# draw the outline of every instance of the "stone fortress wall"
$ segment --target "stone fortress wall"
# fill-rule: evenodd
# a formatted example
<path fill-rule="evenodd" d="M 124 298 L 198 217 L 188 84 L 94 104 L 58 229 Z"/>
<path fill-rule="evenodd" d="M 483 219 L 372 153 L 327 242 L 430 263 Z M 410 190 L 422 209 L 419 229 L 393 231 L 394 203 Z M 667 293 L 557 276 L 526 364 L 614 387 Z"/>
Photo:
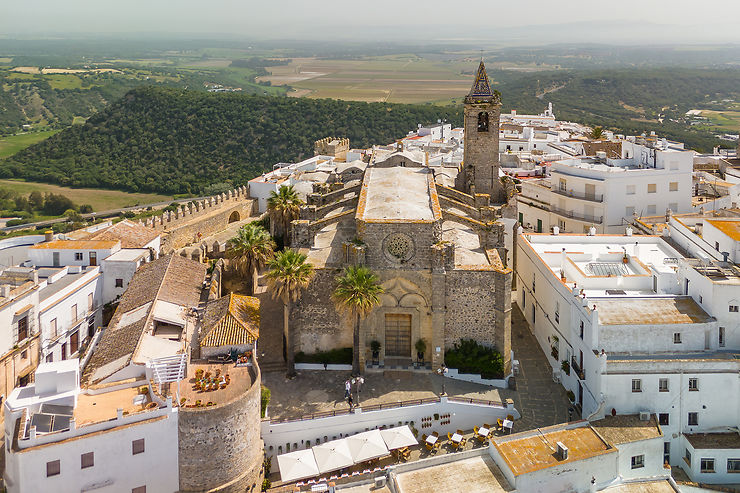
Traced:
<path fill-rule="evenodd" d="M 256 201 L 248 197 L 247 188 L 243 186 L 224 193 L 189 203 L 182 204 L 174 211 L 168 211 L 161 215 L 148 218 L 140 223 L 163 233 L 162 252 L 166 254 L 187 245 L 199 242 L 200 238 L 207 237 L 221 231 L 230 223 L 245 219 L 256 214 Z"/>
<path fill-rule="evenodd" d="M 350 146 L 350 142 L 348 138 L 343 138 L 339 139 L 332 137 L 327 137 L 314 142 L 314 155 L 334 156 L 336 159 L 345 160 Z"/>
<path fill-rule="evenodd" d="M 180 408 L 178 428 L 179 438 L 179 471 L 181 492 L 199 492 L 228 493 L 260 491 L 262 482 L 263 444 L 261 437 L 260 401 L 261 375 L 255 359 L 251 372 L 252 384 L 249 389 L 229 402 L 206 408 Z"/>

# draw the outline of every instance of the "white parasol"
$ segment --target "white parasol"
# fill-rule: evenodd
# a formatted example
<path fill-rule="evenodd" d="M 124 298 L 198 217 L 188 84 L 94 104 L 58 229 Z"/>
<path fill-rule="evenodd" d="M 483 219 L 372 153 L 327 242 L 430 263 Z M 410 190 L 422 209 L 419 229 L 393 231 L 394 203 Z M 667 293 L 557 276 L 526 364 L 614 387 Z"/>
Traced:
<path fill-rule="evenodd" d="M 407 425 L 379 431 L 382 437 L 389 450 L 397 449 L 409 446 L 417 445 L 418 443 L 416 439 L 408 426 Z"/>
<path fill-rule="evenodd" d="M 312 448 L 316 463 L 321 474 L 351 466 L 355 463 L 354 462 L 349 447 L 345 439 L 335 440 L 318 445 Z"/>
<path fill-rule="evenodd" d="M 372 459 L 385 456 L 389 454 L 389 452 L 379 430 L 375 429 L 345 438 L 349 447 L 353 459 L 356 463 L 360 463 Z"/>
<path fill-rule="evenodd" d="M 313 452 L 309 449 L 305 449 L 277 456 L 279 471 L 283 482 L 295 481 L 316 476 L 320 474 Z"/>

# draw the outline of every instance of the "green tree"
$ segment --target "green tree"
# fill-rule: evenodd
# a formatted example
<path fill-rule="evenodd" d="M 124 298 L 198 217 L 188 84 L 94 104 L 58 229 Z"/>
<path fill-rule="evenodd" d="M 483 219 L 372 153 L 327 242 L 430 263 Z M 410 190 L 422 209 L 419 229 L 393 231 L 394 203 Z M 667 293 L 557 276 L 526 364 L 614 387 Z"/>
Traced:
<path fill-rule="evenodd" d="M 599 140 L 603 138 L 604 133 L 604 129 L 600 126 L 595 126 L 592 130 L 590 134 L 590 138 L 593 140 Z"/>
<path fill-rule="evenodd" d="M 342 275 L 336 278 L 337 286 L 332 295 L 333 300 L 338 310 L 348 315 L 353 323 L 353 374 L 359 375 L 361 371 L 359 358 L 360 326 L 361 319 L 365 318 L 380 302 L 380 296 L 384 291 L 380 284 L 378 276 L 365 266 L 347 266 Z"/>
<path fill-rule="evenodd" d="M 32 191 L 28 198 L 29 204 L 32 209 L 38 211 L 42 210 L 44 206 L 44 198 L 43 194 L 39 191 Z"/>
<path fill-rule="evenodd" d="M 230 266 L 234 271 L 247 280 L 249 293 L 254 294 L 256 275 L 274 255 L 275 243 L 269 233 L 258 222 L 250 222 L 239 229 L 236 236 L 228 241 L 229 248 L 226 253 Z"/>
<path fill-rule="evenodd" d="M 93 213 L 93 208 L 91 205 L 87 204 L 81 204 L 78 209 L 81 214 Z"/>
<path fill-rule="evenodd" d="M 314 274 L 314 266 L 307 261 L 307 256 L 292 249 L 286 249 L 276 254 L 268 263 L 269 270 L 266 275 L 269 288 L 272 292 L 273 297 L 281 299 L 283 303 L 283 324 L 286 353 L 287 376 L 292 378 L 295 374 L 295 367 L 294 344 L 289 322 L 290 304 L 300 299 L 303 291 L 309 284 Z"/>
<path fill-rule="evenodd" d="M 298 218 L 300 213 L 300 208 L 304 205 L 304 201 L 299 197 L 297 192 L 292 185 L 288 185 L 279 187 L 278 192 L 272 191 L 268 199 L 267 204 L 268 209 L 271 219 L 271 225 L 274 224 L 274 229 L 273 234 L 282 236 L 283 241 L 283 245 L 288 245 L 290 240 L 288 236 L 291 221 Z"/>

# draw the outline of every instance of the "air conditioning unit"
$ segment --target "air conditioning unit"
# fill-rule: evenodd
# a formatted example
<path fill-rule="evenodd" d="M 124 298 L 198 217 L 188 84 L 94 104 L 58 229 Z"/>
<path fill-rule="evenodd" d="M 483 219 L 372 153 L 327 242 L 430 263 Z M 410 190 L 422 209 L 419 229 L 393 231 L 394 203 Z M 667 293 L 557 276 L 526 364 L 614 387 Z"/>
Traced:
<path fill-rule="evenodd" d="M 374 478 L 374 483 L 376 488 L 384 487 L 386 483 L 386 476 L 379 476 Z"/>
<path fill-rule="evenodd" d="M 639 416 L 640 421 L 649 421 L 651 413 L 649 412 L 641 412 L 640 411 Z"/>
<path fill-rule="evenodd" d="M 562 442 L 558 442 L 556 443 L 557 447 L 557 455 L 560 460 L 567 460 L 568 458 L 569 449 Z"/>

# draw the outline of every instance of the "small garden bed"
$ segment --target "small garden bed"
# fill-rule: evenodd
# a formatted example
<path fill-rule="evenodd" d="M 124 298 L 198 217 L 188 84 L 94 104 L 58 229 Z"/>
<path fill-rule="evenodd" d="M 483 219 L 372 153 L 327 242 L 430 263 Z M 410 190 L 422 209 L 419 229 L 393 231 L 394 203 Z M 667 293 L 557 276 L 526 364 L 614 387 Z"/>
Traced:
<path fill-rule="evenodd" d="M 474 341 L 467 339 L 463 339 L 452 348 L 445 351 L 445 365 L 449 368 L 456 368 L 460 373 L 471 374 L 480 374 L 483 379 L 504 379 L 504 363 L 502 355 L 494 348 L 485 347 Z"/>
<path fill-rule="evenodd" d="M 301 352 L 296 353 L 295 358 L 295 363 L 334 364 L 352 364 L 352 347 L 346 348 L 335 349 L 325 352 L 321 352 L 310 354 L 308 354 Z"/>

